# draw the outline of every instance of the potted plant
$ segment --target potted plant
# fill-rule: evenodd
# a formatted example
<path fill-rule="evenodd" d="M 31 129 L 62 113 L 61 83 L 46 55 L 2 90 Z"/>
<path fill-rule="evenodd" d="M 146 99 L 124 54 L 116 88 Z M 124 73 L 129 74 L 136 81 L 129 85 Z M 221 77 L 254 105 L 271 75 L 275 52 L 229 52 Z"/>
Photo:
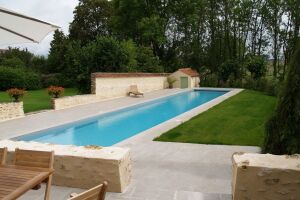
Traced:
<path fill-rule="evenodd" d="M 172 89 L 173 88 L 173 84 L 177 81 L 174 77 L 169 76 L 168 78 L 167 76 L 167 80 L 169 88 Z"/>
<path fill-rule="evenodd" d="M 48 94 L 54 98 L 58 98 L 62 96 L 64 92 L 64 88 L 59 86 L 51 86 L 46 90 L 48 90 Z"/>
<path fill-rule="evenodd" d="M 14 102 L 19 102 L 22 97 L 26 94 L 26 91 L 24 89 L 12 88 L 7 90 L 8 95 L 12 98 Z"/>

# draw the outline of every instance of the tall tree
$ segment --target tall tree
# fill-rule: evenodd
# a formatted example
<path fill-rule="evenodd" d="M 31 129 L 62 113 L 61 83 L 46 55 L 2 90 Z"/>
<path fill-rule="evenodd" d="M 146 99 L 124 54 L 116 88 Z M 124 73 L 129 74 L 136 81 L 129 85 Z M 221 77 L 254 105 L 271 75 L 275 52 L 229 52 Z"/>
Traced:
<path fill-rule="evenodd" d="M 278 72 L 278 67 L 280 60 L 280 53 L 281 47 L 280 38 L 281 28 L 283 17 L 284 12 L 283 5 L 283 0 L 266 0 L 266 3 L 264 7 L 264 12 L 266 16 L 266 22 L 269 33 L 270 33 L 272 50 L 273 64 L 273 76 L 277 78 Z"/>
<path fill-rule="evenodd" d="M 111 34 L 110 23 L 111 17 L 113 13 L 113 9 L 111 1 L 105 0 L 79 0 L 79 4 L 74 11 L 74 19 L 71 23 L 69 28 L 70 36 L 69 34 L 70 39 L 81 40 L 83 44 L 85 44 L 93 40 L 98 36 L 107 36 Z"/>
<path fill-rule="evenodd" d="M 290 67 L 289 71 L 283 91 L 278 103 L 278 106 L 274 115 L 266 124 L 266 135 L 263 150 L 265 153 L 282 154 L 293 154 L 300 153 L 300 58 L 300 42 L 298 48 L 293 57 Z"/>
<path fill-rule="evenodd" d="M 65 65 L 65 55 L 68 41 L 66 36 L 64 35 L 63 31 L 57 30 L 54 33 L 53 39 L 50 44 L 50 50 L 48 58 L 48 72 L 53 73 L 63 72 Z"/>

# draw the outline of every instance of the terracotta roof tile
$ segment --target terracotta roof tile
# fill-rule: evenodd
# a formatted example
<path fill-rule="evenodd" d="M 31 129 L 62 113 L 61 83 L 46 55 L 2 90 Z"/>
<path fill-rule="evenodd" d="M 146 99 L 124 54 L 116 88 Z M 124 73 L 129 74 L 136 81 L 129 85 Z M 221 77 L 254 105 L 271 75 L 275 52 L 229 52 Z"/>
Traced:
<path fill-rule="evenodd" d="M 199 73 L 195 70 L 194 70 L 191 68 L 181 68 L 177 70 L 180 71 L 183 73 L 185 73 L 185 74 L 190 76 L 193 77 L 199 76 Z"/>
<path fill-rule="evenodd" d="M 108 73 L 96 72 L 98 73 L 93 73 L 92 76 L 98 78 L 102 77 L 103 78 L 111 78 L 128 77 L 154 77 L 163 76 L 167 76 L 170 74 L 168 73 Z"/>

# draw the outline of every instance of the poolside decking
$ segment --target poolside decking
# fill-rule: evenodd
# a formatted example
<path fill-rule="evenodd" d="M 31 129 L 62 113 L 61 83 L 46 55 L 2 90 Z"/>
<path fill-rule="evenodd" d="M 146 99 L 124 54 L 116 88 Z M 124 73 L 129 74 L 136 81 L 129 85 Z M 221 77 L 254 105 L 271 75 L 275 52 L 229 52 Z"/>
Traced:
<path fill-rule="evenodd" d="M 252 152 L 259 152 L 259 147 L 215 145 L 187 144 L 183 143 L 152 142 L 152 139 L 168 128 L 181 123 L 181 119 L 183 120 L 196 112 L 192 112 L 182 117 L 172 120 L 162 126 L 154 127 L 136 136 L 116 145 L 131 148 L 133 163 L 133 167 L 132 171 L 133 175 L 131 184 L 124 193 L 110 193 L 106 196 L 108 200 L 187 200 L 227 200 L 231 199 L 231 155 L 235 152 L 239 151 Z M 131 105 L 140 102 L 176 93 L 180 90 L 172 89 L 174 90 L 165 90 L 146 93 L 144 98 L 130 98 L 126 97 L 98 103 L 91 104 L 63 110 L 37 114 L 18 119 L 0 123 L 0 139 L 8 138 L 17 136 L 25 132 L 29 132 L 58 124 L 80 119 L 121 107 Z M 53 187 L 51 192 L 52 198 L 50 199 L 61 200 L 66 199 L 70 193 L 83 191 L 81 189 L 61 187 Z M 38 200 L 43 198 L 43 190 L 39 190 L 30 192 L 20 199 L 27 200 Z M 198 112 L 206 108 L 201 108 Z"/>
<path fill-rule="evenodd" d="M 149 141 L 139 145 L 129 145 L 132 151 L 133 161 L 133 175 L 131 184 L 124 193 L 108 193 L 107 200 L 231 200 L 231 157 L 232 153 L 237 151 L 256 152 L 260 150 L 255 147 L 216 145 L 187 144 L 181 143 L 169 143 Z M 73 192 L 78 192 L 82 191 L 81 189 L 60 187 L 53 187 L 51 193 L 52 199 L 59 200 L 64 200 Z M 43 190 L 28 192 L 21 200 L 42 200 L 43 196 Z"/>

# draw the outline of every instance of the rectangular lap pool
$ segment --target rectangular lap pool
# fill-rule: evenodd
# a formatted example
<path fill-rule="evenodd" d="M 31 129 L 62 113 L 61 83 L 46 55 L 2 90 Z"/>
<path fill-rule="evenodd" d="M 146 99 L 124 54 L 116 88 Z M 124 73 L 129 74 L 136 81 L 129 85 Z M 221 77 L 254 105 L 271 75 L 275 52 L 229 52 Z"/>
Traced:
<path fill-rule="evenodd" d="M 195 91 L 184 92 L 171 96 L 162 98 L 126 108 L 81 121 L 33 133 L 16 138 L 17 140 L 42 142 L 58 144 L 67 144 L 81 146 L 89 145 L 110 146 L 122 141 L 139 133 L 177 116 L 226 93 L 228 91 L 193 90 Z"/>

